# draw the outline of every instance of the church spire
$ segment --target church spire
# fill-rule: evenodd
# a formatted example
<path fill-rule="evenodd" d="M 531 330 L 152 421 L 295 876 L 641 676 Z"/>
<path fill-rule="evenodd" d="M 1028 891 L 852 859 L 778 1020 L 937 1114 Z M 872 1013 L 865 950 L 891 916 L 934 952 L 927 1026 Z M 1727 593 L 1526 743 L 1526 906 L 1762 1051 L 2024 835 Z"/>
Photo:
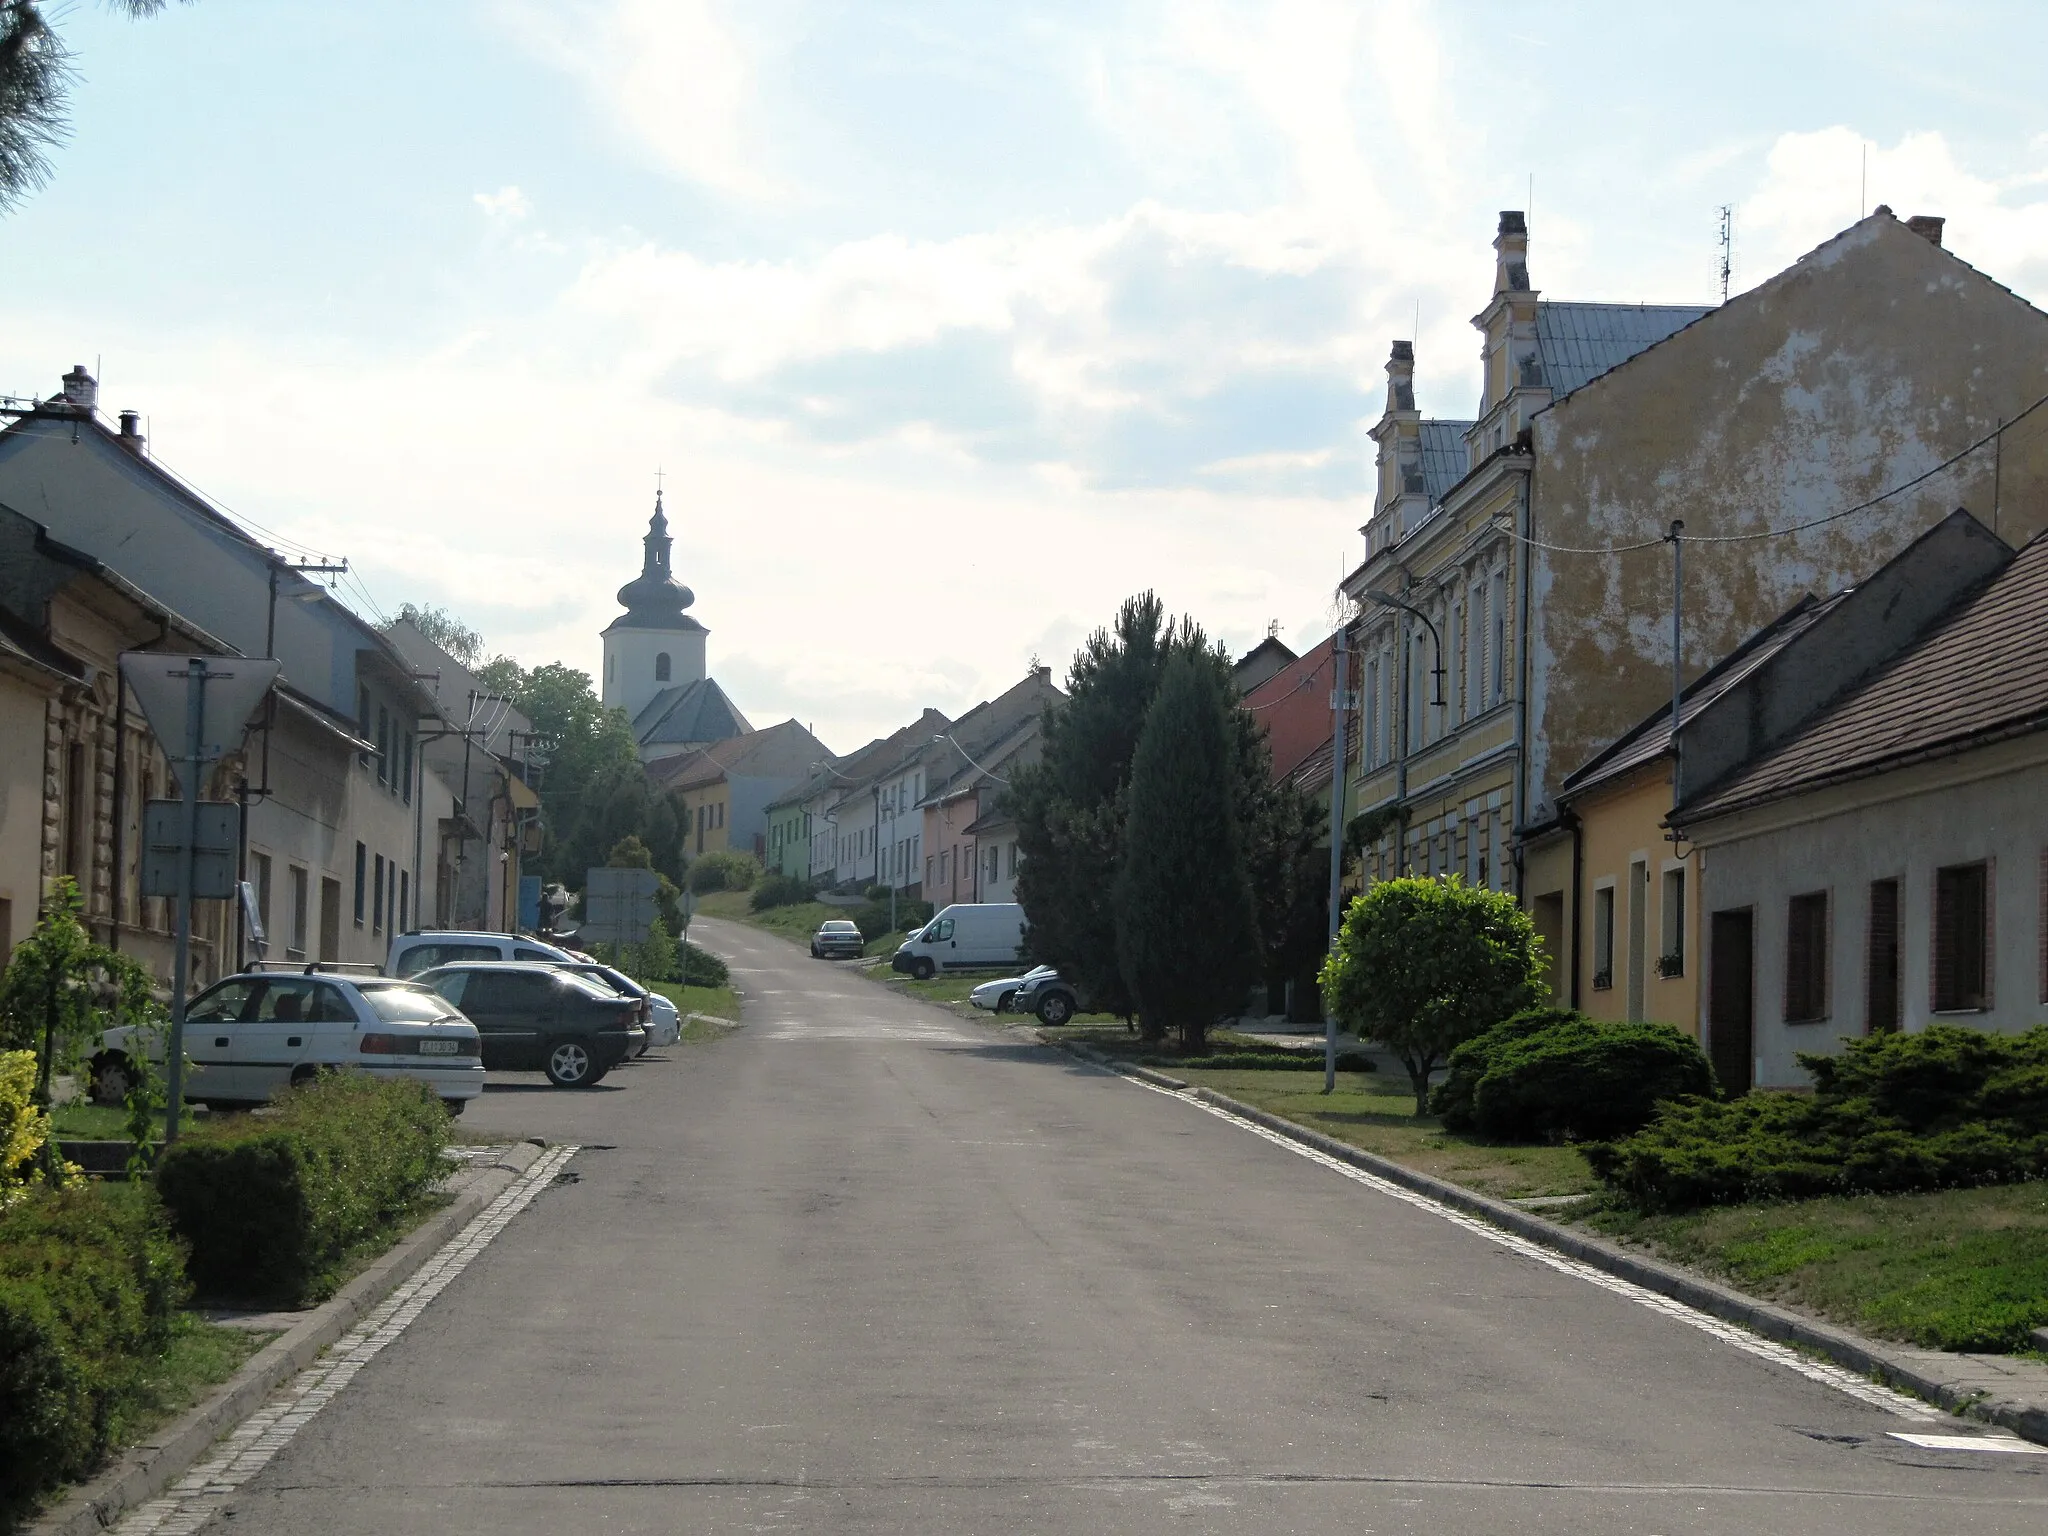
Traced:
<path fill-rule="evenodd" d="M 672 570 L 672 539 L 663 507 L 662 492 L 658 487 L 653 513 L 643 540 L 643 564 L 641 574 L 617 591 L 617 599 L 628 611 L 627 622 L 638 627 L 697 627 L 683 612 L 695 602 L 692 590 L 675 579 Z"/>

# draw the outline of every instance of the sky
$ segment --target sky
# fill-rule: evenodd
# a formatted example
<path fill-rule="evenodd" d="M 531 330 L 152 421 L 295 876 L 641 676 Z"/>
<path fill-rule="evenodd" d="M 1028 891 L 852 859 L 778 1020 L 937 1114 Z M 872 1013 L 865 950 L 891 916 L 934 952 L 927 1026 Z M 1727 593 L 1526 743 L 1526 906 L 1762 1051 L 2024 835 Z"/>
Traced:
<path fill-rule="evenodd" d="M 2048 301 L 2048 134 L 2038 84 L 2048 13 L 2040 4 L 1569 5 L 1077 0 L 1072 4 L 753 0 L 202 0 L 132 23 L 87 0 L 54 5 L 81 76 L 51 184 L 0 220 L 0 392 L 47 396 L 74 362 L 100 368 L 103 411 L 141 411 L 157 457 L 286 552 L 347 557 L 342 597 L 373 618 L 408 601 L 446 607 L 526 665 L 561 660 L 595 674 L 616 588 L 635 574 L 658 471 L 714 674 L 757 726 L 795 716 L 843 752 L 933 706 L 955 715 L 1047 662 L 1057 673 L 1126 595 L 1149 587 L 1240 653 L 1269 630 L 1301 650 L 1330 631 L 1336 580 L 1359 560 L 1389 341 L 1413 337 L 1424 412 L 1470 416 L 1498 211 L 1529 212 L 1532 283 L 1554 299 L 1705 303 L 1719 297 L 1718 209 L 1733 207 L 1735 290 L 1758 283 L 1877 204 L 1946 216 L 1949 248 L 2036 302 Z"/>

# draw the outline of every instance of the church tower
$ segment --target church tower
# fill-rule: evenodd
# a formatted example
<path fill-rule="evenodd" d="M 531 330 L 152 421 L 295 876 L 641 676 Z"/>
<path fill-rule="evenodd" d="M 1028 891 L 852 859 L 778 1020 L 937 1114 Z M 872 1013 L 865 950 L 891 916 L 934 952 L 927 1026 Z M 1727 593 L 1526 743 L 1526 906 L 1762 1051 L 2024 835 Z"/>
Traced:
<path fill-rule="evenodd" d="M 686 613 L 695 595 L 671 573 L 672 542 L 659 490 L 643 545 L 643 563 L 640 575 L 617 591 L 617 601 L 627 609 L 603 631 L 602 703 L 622 709 L 635 722 L 658 696 L 705 680 L 707 628 Z"/>

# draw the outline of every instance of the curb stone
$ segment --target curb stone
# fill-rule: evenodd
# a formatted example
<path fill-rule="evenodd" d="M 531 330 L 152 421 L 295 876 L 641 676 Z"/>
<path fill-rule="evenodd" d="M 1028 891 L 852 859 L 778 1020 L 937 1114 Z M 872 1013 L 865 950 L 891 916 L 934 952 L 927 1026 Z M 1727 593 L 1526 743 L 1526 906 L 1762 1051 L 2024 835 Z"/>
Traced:
<path fill-rule="evenodd" d="M 1635 1253 L 1345 1143 L 1206 1087 L 1195 1087 L 1189 1096 L 1449 1207 L 1474 1216 L 1614 1276 L 1775 1341 L 1810 1352 L 1851 1371 L 1912 1394 L 1956 1414 L 2000 1427 L 2035 1443 L 2048 1444 L 2048 1366 L 2012 1357 L 1962 1354 L 1882 1344 L 1748 1296 L 1699 1275 Z M 1059 1041 L 1040 1032 L 1040 1041 L 1118 1072 L 1179 1091 L 1187 1086 L 1146 1069 L 1117 1063 L 1084 1045 Z"/>
<path fill-rule="evenodd" d="M 478 1160 L 451 1179 L 452 1201 L 291 1329 L 263 1347 L 197 1405 L 158 1429 L 147 1442 L 127 1448 L 102 1474 L 61 1494 L 56 1503 L 23 1529 L 26 1536 L 97 1536 L 117 1523 L 125 1512 L 157 1496 L 198 1462 L 216 1441 L 253 1413 L 275 1389 L 309 1364 L 415 1273 L 436 1252 L 540 1157 L 546 1144 L 538 1139 L 497 1149 L 490 1161 Z"/>

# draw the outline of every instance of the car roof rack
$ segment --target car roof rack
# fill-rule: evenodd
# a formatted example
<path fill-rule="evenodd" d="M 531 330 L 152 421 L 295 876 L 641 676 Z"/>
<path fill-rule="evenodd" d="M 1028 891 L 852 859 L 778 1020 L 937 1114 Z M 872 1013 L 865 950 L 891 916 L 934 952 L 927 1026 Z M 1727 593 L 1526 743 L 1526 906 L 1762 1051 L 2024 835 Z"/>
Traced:
<path fill-rule="evenodd" d="M 326 961 L 281 961 L 255 960 L 246 966 L 241 974 L 297 974 L 312 975 L 318 973 L 366 972 L 375 975 L 382 975 L 381 968 L 373 963 Z"/>

